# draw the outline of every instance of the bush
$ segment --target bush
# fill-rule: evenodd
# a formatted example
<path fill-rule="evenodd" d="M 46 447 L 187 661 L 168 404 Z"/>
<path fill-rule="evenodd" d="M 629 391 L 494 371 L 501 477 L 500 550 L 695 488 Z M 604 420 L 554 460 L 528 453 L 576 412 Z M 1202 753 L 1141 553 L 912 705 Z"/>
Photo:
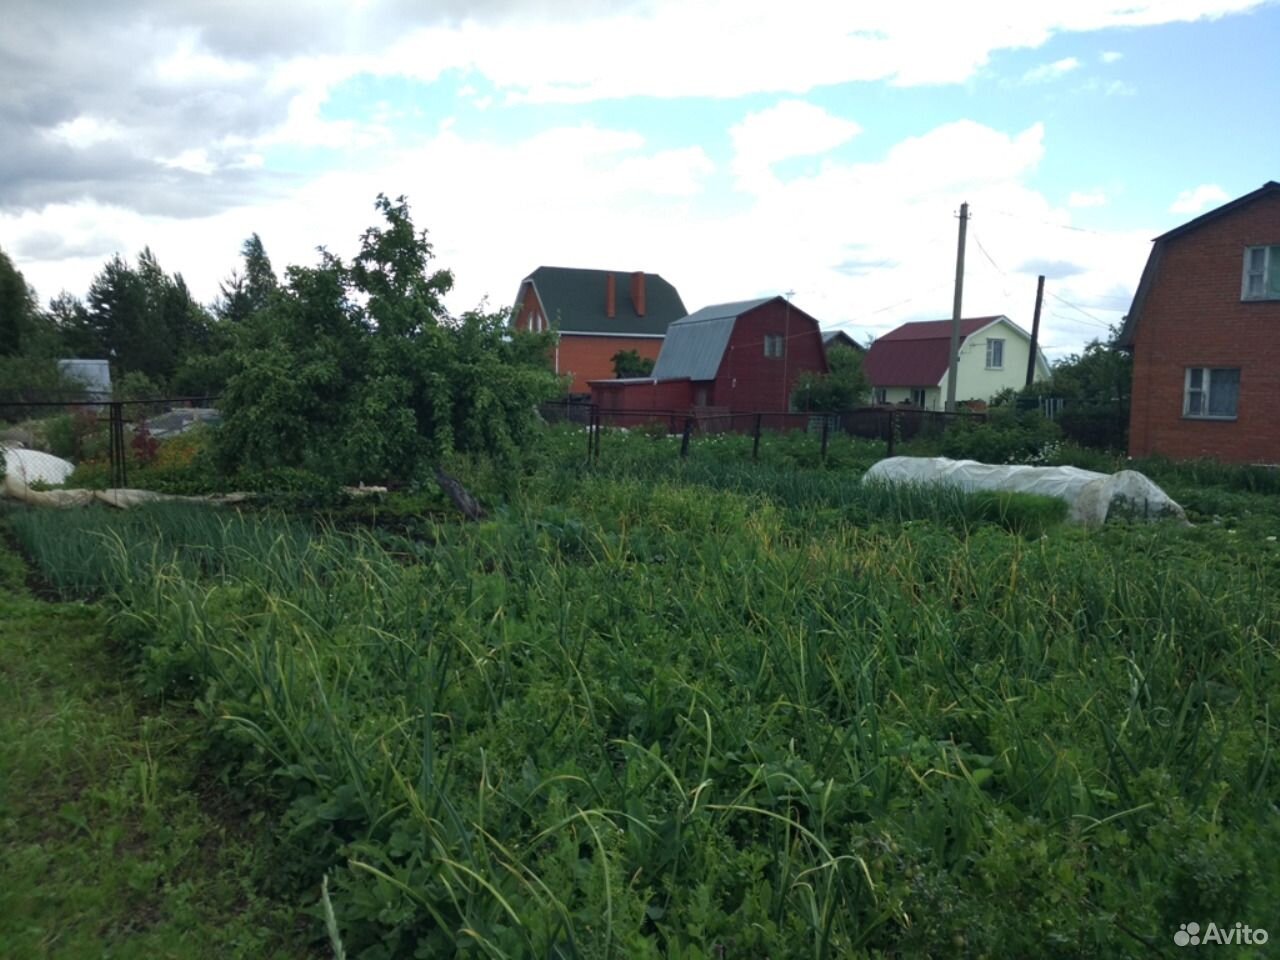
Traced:
<path fill-rule="evenodd" d="M 1052 451 L 1051 445 L 1060 439 L 1061 433 L 1055 424 L 1037 412 L 1020 413 L 1008 407 L 993 408 L 986 422 L 962 418 L 948 427 L 939 444 L 942 454 L 955 459 L 970 459 L 990 464 L 1043 462 Z"/>
<path fill-rule="evenodd" d="M 1057 422 L 1064 438 L 1083 446 L 1102 450 L 1123 451 L 1127 448 L 1128 434 L 1128 410 L 1110 406 L 1068 404 L 1059 417 Z"/>

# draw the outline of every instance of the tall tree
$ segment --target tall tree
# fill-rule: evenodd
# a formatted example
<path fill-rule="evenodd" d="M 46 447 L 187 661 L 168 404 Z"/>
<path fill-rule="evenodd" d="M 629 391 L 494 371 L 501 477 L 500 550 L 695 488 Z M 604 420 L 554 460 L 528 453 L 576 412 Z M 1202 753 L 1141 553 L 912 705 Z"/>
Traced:
<path fill-rule="evenodd" d="M 279 288 L 278 281 L 259 235 L 255 232 L 242 245 L 241 252 L 243 271 L 233 273 L 221 286 L 222 298 L 216 308 L 219 318 L 238 324 L 267 306 L 271 297 Z"/>
<path fill-rule="evenodd" d="M 12 356 L 23 352 L 24 341 L 31 333 L 37 311 L 34 291 L 29 287 L 23 275 L 4 252 L 0 249 L 0 356 Z"/>
<path fill-rule="evenodd" d="M 87 299 L 87 326 L 121 375 L 126 372 L 139 372 L 158 382 L 167 382 L 188 353 L 200 351 L 208 338 L 209 316 L 194 300 L 180 275 L 168 276 L 149 247 L 139 255 L 136 270 L 118 255 L 114 256 L 93 281 Z"/>

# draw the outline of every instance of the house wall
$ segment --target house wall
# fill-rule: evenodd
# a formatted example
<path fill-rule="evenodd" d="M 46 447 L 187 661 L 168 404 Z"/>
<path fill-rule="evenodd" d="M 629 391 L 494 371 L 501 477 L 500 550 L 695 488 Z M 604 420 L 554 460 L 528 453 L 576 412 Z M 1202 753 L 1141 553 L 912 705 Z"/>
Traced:
<path fill-rule="evenodd" d="M 515 313 L 514 326 L 517 330 L 538 332 L 546 329 L 547 324 L 533 287 L 532 283 L 525 283 L 519 307 Z"/>
<path fill-rule="evenodd" d="M 656 421 L 662 418 L 646 415 L 644 411 L 687 413 L 693 404 L 693 389 L 690 380 L 682 380 L 634 382 L 596 381 L 590 385 L 592 402 L 599 406 L 604 425 L 629 427 Z"/>
<path fill-rule="evenodd" d="M 1163 455 L 1173 458 L 1211 457 L 1234 462 L 1280 463 L 1280 301 L 1241 301 L 1245 246 L 1280 244 L 1280 195 L 1271 194 L 1185 234 L 1165 241 L 1160 263 L 1136 327 L 1133 348 L 1134 362 L 1129 451 L 1131 456 Z M 1187 367 L 1238 367 L 1241 371 L 1237 418 L 1233 421 L 1191 419 L 1182 417 L 1185 373 Z"/>
<path fill-rule="evenodd" d="M 559 374 L 572 376 L 571 393 L 587 393 L 590 389 L 588 381 L 611 379 L 615 376 L 612 357 L 620 351 L 635 350 L 639 355 L 656 361 L 663 341 L 663 337 L 622 337 L 572 334 L 561 334 L 555 353 L 556 370 Z"/>
<path fill-rule="evenodd" d="M 816 321 L 781 300 L 773 300 L 739 317 L 735 324 L 715 381 L 708 393 L 707 404 L 739 412 L 786 412 L 790 405 L 790 397 L 797 379 L 803 372 L 826 373 L 828 369 L 823 341 Z M 783 357 L 766 357 L 764 353 L 765 334 L 785 336 L 785 348 Z"/>
<path fill-rule="evenodd" d="M 1027 361 L 1030 354 L 1030 341 L 1026 334 L 1003 321 L 999 322 L 969 337 L 962 343 L 957 364 L 956 402 L 971 400 L 988 401 L 1005 388 L 1020 389 L 1025 385 Z M 1004 339 L 1003 364 L 1000 369 L 986 369 L 987 339 Z M 938 386 L 943 402 L 939 409 L 945 406 L 948 374 L 944 374 Z M 1034 379 L 1038 380 L 1047 379 L 1049 371 L 1038 361 Z"/>

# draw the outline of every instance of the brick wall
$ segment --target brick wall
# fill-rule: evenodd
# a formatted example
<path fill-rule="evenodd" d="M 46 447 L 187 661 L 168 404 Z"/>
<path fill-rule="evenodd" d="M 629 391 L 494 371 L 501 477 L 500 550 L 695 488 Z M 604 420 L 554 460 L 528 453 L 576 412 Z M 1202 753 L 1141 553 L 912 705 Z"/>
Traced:
<path fill-rule="evenodd" d="M 524 331 L 541 331 L 546 329 L 547 322 L 542 312 L 532 284 L 526 284 L 519 308 L 516 313 L 515 324 L 516 329 Z"/>
<path fill-rule="evenodd" d="M 573 380 L 570 393 L 585 393 L 589 391 L 588 381 L 611 379 L 615 377 L 612 358 L 619 351 L 634 350 L 642 357 L 656 360 L 662 344 L 662 338 L 593 336 L 562 334 L 557 349 L 557 368 L 560 373 L 572 375 Z"/>
<path fill-rule="evenodd" d="M 1130 456 L 1159 454 L 1175 458 L 1213 457 L 1232 462 L 1280 462 L 1280 301 L 1241 301 L 1245 247 L 1280 243 L 1280 195 L 1273 193 L 1187 233 L 1164 242 L 1165 248 L 1135 332 L 1133 394 L 1130 424 Z M 1237 418 L 1233 421 L 1193 419 L 1182 417 L 1185 371 L 1189 367 L 1239 367 L 1240 389 Z"/>

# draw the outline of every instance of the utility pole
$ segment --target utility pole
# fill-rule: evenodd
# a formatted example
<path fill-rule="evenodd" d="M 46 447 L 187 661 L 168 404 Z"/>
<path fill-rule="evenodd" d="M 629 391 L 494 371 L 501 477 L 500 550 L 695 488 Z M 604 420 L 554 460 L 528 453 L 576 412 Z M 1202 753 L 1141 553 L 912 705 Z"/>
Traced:
<path fill-rule="evenodd" d="M 956 412 L 956 385 L 962 303 L 964 272 L 965 244 L 968 215 L 968 202 L 961 203 L 958 246 L 949 359 L 947 392 L 945 408 L 947 412 Z"/>
<path fill-rule="evenodd" d="M 1033 383 L 1038 346 L 1038 338 L 1045 279 L 1045 275 L 1039 275 L 1038 280 L 1034 311 L 1030 345 L 1030 351 L 1027 368 L 1025 386 L 1029 386 Z"/>

